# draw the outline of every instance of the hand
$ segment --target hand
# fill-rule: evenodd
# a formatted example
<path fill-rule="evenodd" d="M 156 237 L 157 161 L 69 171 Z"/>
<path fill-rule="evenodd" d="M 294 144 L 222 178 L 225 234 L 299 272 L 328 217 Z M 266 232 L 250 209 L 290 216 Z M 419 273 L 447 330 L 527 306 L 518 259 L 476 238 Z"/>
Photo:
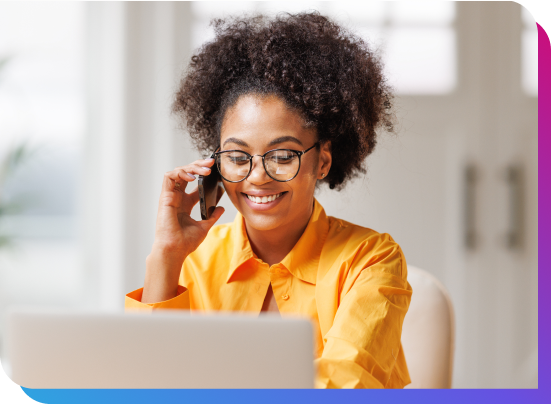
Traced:
<path fill-rule="evenodd" d="M 188 194 L 186 190 L 188 183 L 195 180 L 195 175 L 209 175 L 214 162 L 213 158 L 196 161 L 186 166 L 178 167 L 164 175 L 158 210 L 154 242 L 151 254 L 146 259 L 146 274 L 142 298 L 142 303 L 152 303 L 167 300 L 176 296 L 179 276 L 183 262 L 188 255 L 197 249 L 206 237 L 207 233 L 224 212 L 224 208 L 216 207 L 208 220 L 197 221 L 191 218 L 191 211 L 200 198 L 197 188 Z"/>
<path fill-rule="evenodd" d="M 196 161 L 186 166 L 178 167 L 172 171 L 168 172 L 164 176 L 157 217 L 154 247 L 166 252 L 170 251 L 181 256 L 186 256 L 195 250 L 205 238 L 208 232 L 224 212 L 224 208 L 216 207 L 209 220 L 195 221 L 190 215 L 193 208 L 199 201 L 199 195 L 197 187 L 189 194 L 185 193 L 188 183 L 195 180 L 195 175 L 209 175 L 214 162 L 213 158 Z"/>

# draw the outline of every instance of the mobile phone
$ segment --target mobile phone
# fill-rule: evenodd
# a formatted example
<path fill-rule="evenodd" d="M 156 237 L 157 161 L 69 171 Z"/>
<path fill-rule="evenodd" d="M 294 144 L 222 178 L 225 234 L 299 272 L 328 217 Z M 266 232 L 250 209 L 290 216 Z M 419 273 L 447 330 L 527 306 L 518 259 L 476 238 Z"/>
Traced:
<path fill-rule="evenodd" d="M 222 184 L 222 180 L 217 167 L 216 162 L 211 168 L 211 173 L 206 176 L 198 175 L 198 187 L 200 199 L 200 208 L 202 220 L 207 220 L 211 215 L 225 191 Z"/>

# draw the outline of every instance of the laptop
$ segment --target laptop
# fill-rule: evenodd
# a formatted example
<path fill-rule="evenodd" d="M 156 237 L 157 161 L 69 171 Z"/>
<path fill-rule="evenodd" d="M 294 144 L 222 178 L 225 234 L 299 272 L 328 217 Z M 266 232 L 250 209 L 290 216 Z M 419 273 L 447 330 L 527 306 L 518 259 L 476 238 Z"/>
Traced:
<path fill-rule="evenodd" d="M 185 312 L 159 311 L 153 314 L 80 312 L 28 309 L 15 309 L 8 314 L 7 327 L 7 358 L 10 363 L 10 378 L 21 386 L 31 388 L 227 388 L 314 388 L 314 340 L 311 321 L 303 318 L 284 318 L 267 314 L 258 315 L 234 314 L 200 314 Z"/>

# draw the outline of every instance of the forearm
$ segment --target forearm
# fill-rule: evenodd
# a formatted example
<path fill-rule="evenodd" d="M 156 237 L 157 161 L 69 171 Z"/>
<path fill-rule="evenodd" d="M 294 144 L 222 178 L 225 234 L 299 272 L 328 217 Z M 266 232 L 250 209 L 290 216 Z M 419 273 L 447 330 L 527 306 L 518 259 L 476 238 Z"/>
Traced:
<path fill-rule="evenodd" d="M 153 247 L 151 254 L 146 259 L 146 271 L 142 299 L 142 303 L 155 303 L 168 300 L 177 296 L 178 288 L 178 282 L 182 265 L 187 255 L 183 253 L 176 253 L 160 248 Z"/>

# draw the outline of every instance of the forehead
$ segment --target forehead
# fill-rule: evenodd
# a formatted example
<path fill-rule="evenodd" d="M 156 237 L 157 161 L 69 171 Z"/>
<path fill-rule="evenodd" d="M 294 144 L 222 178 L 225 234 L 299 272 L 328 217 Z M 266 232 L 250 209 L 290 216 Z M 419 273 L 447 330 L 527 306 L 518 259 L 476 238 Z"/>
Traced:
<path fill-rule="evenodd" d="M 315 141 L 316 136 L 314 128 L 307 128 L 301 116 L 296 112 L 290 109 L 279 97 L 272 95 L 267 96 L 245 95 L 240 97 L 232 107 L 227 110 L 221 128 L 221 144 L 230 137 L 240 139 L 252 146 L 261 146 L 268 143 L 272 140 L 284 136 L 293 136 L 300 140 L 304 146 Z"/>

